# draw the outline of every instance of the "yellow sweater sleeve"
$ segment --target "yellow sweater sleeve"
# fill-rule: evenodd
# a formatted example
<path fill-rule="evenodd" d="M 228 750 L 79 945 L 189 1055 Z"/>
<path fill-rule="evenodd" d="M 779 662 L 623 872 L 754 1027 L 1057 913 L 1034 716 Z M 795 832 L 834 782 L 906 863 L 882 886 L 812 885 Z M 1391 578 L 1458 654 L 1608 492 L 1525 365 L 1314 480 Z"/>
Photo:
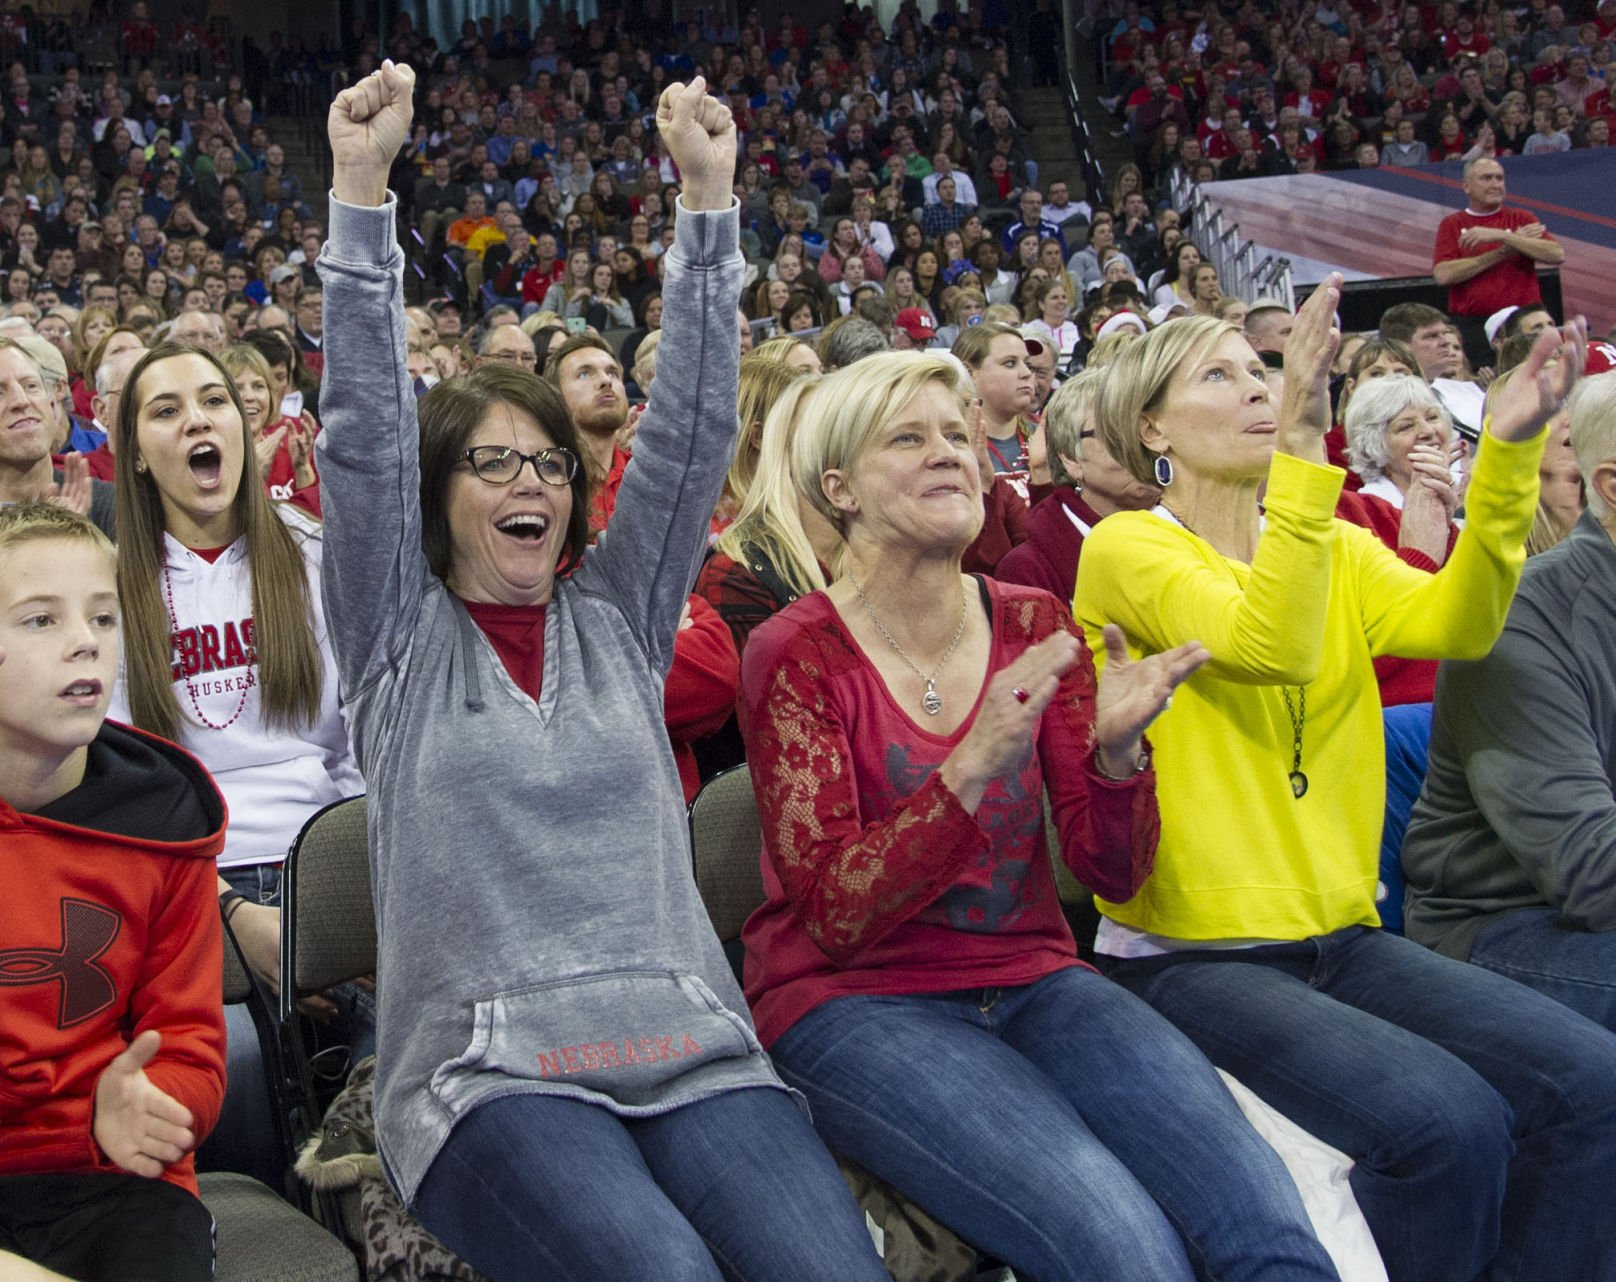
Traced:
<path fill-rule="evenodd" d="M 1337 533 L 1334 511 L 1345 477 L 1345 472 L 1278 453 L 1271 464 L 1267 501 L 1268 521 L 1243 585 L 1216 551 L 1180 527 L 1149 513 L 1119 513 L 1096 525 L 1086 541 L 1077 576 L 1075 608 L 1077 619 L 1116 623 L 1148 654 L 1197 639 L 1212 653 L 1208 674 L 1225 680 L 1266 685 L 1304 684 L 1312 679 L 1320 662 L 1333 546 Z"/>
<path fill-rule="evenodd" d="M 1467 526 L 1447 566 L 1435 576 L 1406 567 L 1371 534 L 1332 518 L 1343 473 L 1279 454 L 1271 464 L 1267 523 L 1250 566 L 1227 560 L 1185 530 L 1149 513 L 1120 513 L 1098 524 L 1082 549 L 1074 609 L 1094 648 L 1105 622 L 1123 626 L 1137 655 L 1200 639 L 1214 659 L 1178 690 L 1174 706 L 1152 725 L 1162 827 L 1154 872 L 1133 900 L 1099 905 L 1108 918 L 1135 929 L 1182 940 L 1297 939 L 1379 921 L 1375 906 L 1378 842 L 1384 804 L 1382 724 L 1371 659 L 1374 653 L 1449 655 L 1487 650 L 1502 624 L 1523 560 L 1520 550 L 1532 514 L 1541 441 L 1513 445 L 1490 438 L 1478 456 Z M 1296 730 L 1284 690 L 1304 713 L 1301 769 L 1311 782 L 1301 797 L 1290 789 Z"/>
<path fill-rule="evenodd" d="M 1414 658 L 1479 659 L 1489 653 L 1504 624 L 1525 562 L 1525 545 L 1538 501 L 1540 462 L 1548 433 L 1544 432 L 1525 442 L 1510 442 L 1484 435 L 1466 497 L 1465 525 L 1445 566 L 1433 576 L 1408 566 L 1367 529 L 1344 527 L 1342 551 L 1350 560 L 1366 637 L 1374 654 Z"/>

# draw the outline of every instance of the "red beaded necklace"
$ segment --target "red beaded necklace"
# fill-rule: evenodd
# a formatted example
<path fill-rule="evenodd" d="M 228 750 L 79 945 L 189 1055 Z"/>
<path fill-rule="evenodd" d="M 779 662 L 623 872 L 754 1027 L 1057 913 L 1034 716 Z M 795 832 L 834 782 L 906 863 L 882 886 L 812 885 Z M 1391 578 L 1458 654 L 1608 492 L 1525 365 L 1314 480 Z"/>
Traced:
<path fill-rule="evenodd" d="M 250 670 L 237 707 L 232 716 L 223 724 L 214 723 L 202 712 L 195 687 L 188 674 L 183 674 L 185 689 L 196 718 L 206 728 L 218 731 L 226 730 L 242 716 L 252 686 L 253 675 Z M 174 605 L 168 558 L 165 551 L 163 569 L 164 587 L 172 638 L 180 632 Z"/>

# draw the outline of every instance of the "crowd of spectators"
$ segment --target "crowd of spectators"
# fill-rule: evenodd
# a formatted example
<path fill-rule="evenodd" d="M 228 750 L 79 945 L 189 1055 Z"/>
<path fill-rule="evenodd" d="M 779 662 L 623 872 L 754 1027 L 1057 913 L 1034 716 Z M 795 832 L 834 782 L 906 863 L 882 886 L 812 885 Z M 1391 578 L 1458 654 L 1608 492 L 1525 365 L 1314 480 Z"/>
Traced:
<path fill-rule="evenodd" d="M 1510 156 L 1609 146 L 1613 113 L 1608 80 L 1616 57 L 1616 0 L 1561 5 L 1544 0 L 1416 3 L 1283 0 L 1274 6 L 1252 4 L 1193 7 L 1171 0 L 1158 6 L 1131 2 L 1099 19 L 1108 57 L 1108 105 L 1117 112 L 1149 188 L 1164 195 L 1176 171 L 1195 181 Z"/>

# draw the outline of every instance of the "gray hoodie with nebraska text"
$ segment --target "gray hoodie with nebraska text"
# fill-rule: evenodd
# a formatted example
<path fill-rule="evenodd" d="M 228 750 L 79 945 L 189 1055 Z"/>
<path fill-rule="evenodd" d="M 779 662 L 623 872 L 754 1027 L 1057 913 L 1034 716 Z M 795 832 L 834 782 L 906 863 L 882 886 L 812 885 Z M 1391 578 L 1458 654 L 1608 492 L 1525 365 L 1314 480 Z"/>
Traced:
<path fill-rule="evenodd" d="M 319 259 L 327 320 L 319 463 L 326 522 L 324 598 L 361 767 L 368 783 L 370 853 L 380 941 L 377 1113 L 381 1153 L 397 1190 L 410 1200 L 453 1125 L 480 1103 L 514 1093 L 550 1094 L 594 1103 L 624 1117 L 651 1116 L 733 1088 L 780 1087 L 694 886 L 680 784 L 663 723 L 663 685 L 682 608 L 696 571 L 735 438 L 739 349 L 734 320 L 743 273 L 737 212 L 681 212 L 664 279 L 664 338 L 653 401 L 644 416 L 610 529 L 557 591 L 546 613 L 541 694 L 537 705 L 517 687 L 464 608 L 430 572 L 421 547 L 417 412 L 405 365 L 402 270 L 393 201 L 376 210 L 331 203 L 331 239 Z"/>

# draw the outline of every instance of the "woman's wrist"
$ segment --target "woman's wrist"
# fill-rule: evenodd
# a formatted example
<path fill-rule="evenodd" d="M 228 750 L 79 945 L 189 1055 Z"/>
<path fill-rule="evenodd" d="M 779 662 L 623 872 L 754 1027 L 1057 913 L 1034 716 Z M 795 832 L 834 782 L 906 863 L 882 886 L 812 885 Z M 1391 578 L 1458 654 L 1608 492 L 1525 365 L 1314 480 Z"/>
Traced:
<path fill-rule="evenodd" d="M 1115 782 L 1128 782 L 1149 766 L 1149 754 L 1145 750 L 1141 739 L 1135 738 L 1126 744 L 1113 748 L 1097 744 L 1095 755 L 1096 770 L 1102 778 Z"/>
<path fill-rule="evenodd" d="M 362 207 L 378 207 L 386 203 L 388 189 L 386 172 L 358 171 L 344 168 L 333 175 L 332 195 L 342 203 Z"/>

